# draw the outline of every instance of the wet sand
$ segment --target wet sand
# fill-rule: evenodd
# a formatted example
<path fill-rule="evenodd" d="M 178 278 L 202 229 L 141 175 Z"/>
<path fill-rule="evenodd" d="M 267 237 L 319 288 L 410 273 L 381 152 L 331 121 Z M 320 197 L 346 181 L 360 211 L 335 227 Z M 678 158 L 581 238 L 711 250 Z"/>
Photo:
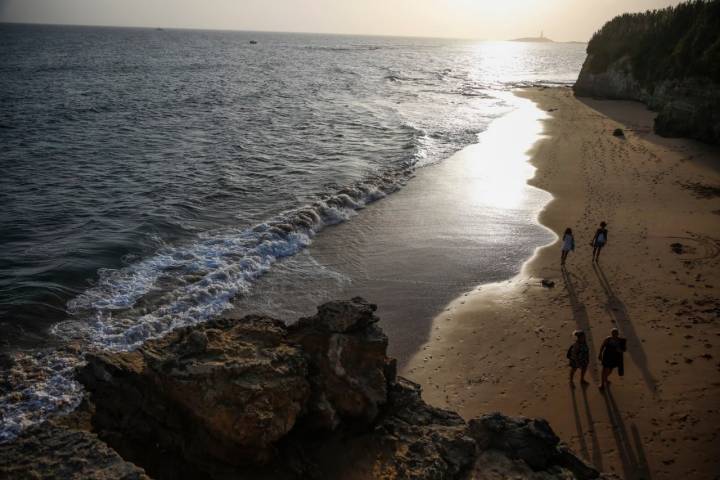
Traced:
<path fill-rule="evenodd" d="M 566 271 L 559 269 L 560 241 L 539 249 L 512 281 L 477 287 L 454 300 L 433 321 L 430 339 L 405 366 L 403 374 L 423 385 L 426 399 L 433 404 L 455 409 L 468 418 L 492 411 L 547 418 L 558 434 L 578 452 L 599 467 L 631 479 L 714 479 L 720 471 L 720 294 L 720 150 L 682 139 L 665 139 L 652 134 L 653 114 L 638 103 L 576 99 L 567 88 L 528 90 L 520 93 L 551 114 L 544 123 L 547 136 L 531 149 L 531 161 L 538 169 L 530 183 L 553 194 L 554 198 L 540 214 L 540 221 L 559 235 L 568 225 L 574 229 L 577 248 L 569 257 Z M 599 379 L 597 351 L 613 326 L 628 340 L 625 377 L 611 376 L 611 386 L 603 394 L 595 384 Z M 591 361 L 587 388 L 569 386 L 566 353 L 576 328 L 587 331 Z M 600 220 L 608 221 L 609 239 L 598 265 L 592 265 L 590 241 Z M 541 279 L 553 280 L 555 288 L 542 288 Z M 625 129 L 625 138 L 611 134 L 616 127 Z"/>
<path fill-rule="evenodd" d="M 552 197 L 546 192 L 526 184 L 536 170 L 528 162 L 527 150 L 534 144 L 542 130 L 541 119 L 548 116 L 527 99 L 518 99 L 508 92 L 508 100 L 516 104 L 516 109 L 497 119 L 481 134 L 478 141 L 439 163 L 418 169 L 414 178 L 401 190 L 365 208 L 349 221 L 329 228 L 316 237 L 306 253 L 307 258 L 347 279 L 346 285 L 332 284 L 332 280 L 315 282 L 319 290 L 331 294 L 331 298 L 348 298 L 359 295 L 377 304 L 382 327 L 390 339 L 389 354 L 399 359 L 401 366 L 428 338 L 432 320 L 449 301 L 477 284 L 479 278 L 489 282 L 511 278 L 537 247 L 553 240 L 554 234 L 536 222 L 537 214 Z M 258 291 L 266 292 L 278 283 L 272 273 Z M 297 303 L 297 295 L 287 296 Z M 303 262 L 302 255 L 292 262 Z M 283 278 L 292 278 L 283 271 Z M 310 314 L 317 304 L 311 304 Z"/>

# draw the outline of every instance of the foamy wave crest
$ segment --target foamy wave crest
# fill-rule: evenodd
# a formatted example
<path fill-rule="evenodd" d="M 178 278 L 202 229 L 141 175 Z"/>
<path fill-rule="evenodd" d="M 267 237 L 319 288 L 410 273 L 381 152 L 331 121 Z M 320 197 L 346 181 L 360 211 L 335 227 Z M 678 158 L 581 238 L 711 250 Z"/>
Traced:
<path fill-rule="evenodd" d="M 234 298 L 248 291 L 253 283 L 280 259 L 294 255 L 309 245 L 313 237 L 326 226 L 343 222 L 355 215 L 357 210 L 399 189 L 412 175 L 420 155 L 416 155 L 402 167 L 323 196 L 312 204 L 286 212 L 251 228 L 228 230 L 207 234 L 188 245 L 162 247 L 156 254 L 119 270 L 100 270 L 97 284 L 69 302 L 67 308 L 72 318 L 55 325 L 51 331 L 58 338 L 82 346 L 83 351 L 102 350 L 121 351 L 134 349 L 148 339 L 158 337 L 173 329 L 206 321 L 230 309 Z M 74 410 L 82 398 L 83 389 L 74 379 L 74 370 L 84 362 L 81 350 L 66 350 L 17 354 L 7 357 L 12 367 L 3 371 L 0 380 L 0 413 L 4 422 L 0 432 L 0 443 L 12 440 L 24 429 L 45 419 L 50 415 Z M 421 144 L 417 136 L 412 145 L 417 150 Z"/>
<path fill-rule="evenodd" d="M 322 198 L 310 205 L 281 214 L 266 222 L 250 228 L 210 234 L 190 245 L 163 248 L 156 255 L 119 270 L 101 270 L 98 284 L 68 303 L 68 309 L 74 318 L 56 325 L 52 332 L 63 338 L 84 340 L 89 347 L 114 350 L 133 349 L 149 338 L 157 337 L 172 329 L 205 321 L 231 308 L 233 298 L 246 292 L 257 278 L 267 272 L 278 259 L 293 255 L 308 246 L 315 235 L 326 226 L 342 222 L 354 215 L 356 211 L 398 189 L 413 172 L 409 167 L 353 185 Z"/>

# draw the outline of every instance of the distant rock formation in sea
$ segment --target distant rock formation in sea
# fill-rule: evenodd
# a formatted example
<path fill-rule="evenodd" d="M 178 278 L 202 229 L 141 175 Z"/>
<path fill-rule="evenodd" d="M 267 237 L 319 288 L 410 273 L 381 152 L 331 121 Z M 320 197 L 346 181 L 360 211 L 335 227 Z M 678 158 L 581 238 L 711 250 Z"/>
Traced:
<path fill-rule="evenodd" d="M 509 40 L 511 41 L 516 42 L 524 42 L 547 43 L 555 43 L 554 41 L 546 37 L 545 37 L 543 32 L 541 32 L 540 36 L 536 37 L 523 37 Z"/>
<path fill-rule="evenodd" d="M 587 48 L 587 56 L 578 79 L 573 88 L 576 95 L 641 101 L 658 113 L 654 127 L 658 134 L 666 136 L 682 136 L 716 144 L 720 143 L 720 0 L 692 1 L 663 9 L 619 16 L 606 23 L 591 39 Z"/>
<path fill-rule="evenodd" d="M 386 356 L 388 340 L 378 325 L 375 307 L 360 298 L 321 305 L 316 314 L 287 327 L 282 321 L 262 316 L 217 320 L 176 330 L 161 338 L 151 340 L 135 351 L 118 353 L 102 352 L 90 354 L 77 376 L 89 392 L 83 406 L 73 414 L 30 429 L 14 441 L 0 446 L 0 478 L 127 479 L 312 479 L 371 478 L 420 479 L 483 479 L 487 478 L 578 479 L 609 478 L 572 453 L 553 432 L 546 420 L 512 417 L 493 412 L 467 422 L 454 412 L 431 407 L 422 400 L 420 386 L 396 375 L 395 361 Z"/>

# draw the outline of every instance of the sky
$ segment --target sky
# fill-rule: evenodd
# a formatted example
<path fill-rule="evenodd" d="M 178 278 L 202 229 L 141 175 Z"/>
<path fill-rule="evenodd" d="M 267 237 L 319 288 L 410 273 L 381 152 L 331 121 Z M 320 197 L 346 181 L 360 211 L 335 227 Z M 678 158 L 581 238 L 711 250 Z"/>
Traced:
<path fill-rule="evenodd" d="M 298 32 L 494 39 L 507 39 L 526 36 L 538 36 L 542 30 L 545 36 L 557 41 L 585 41 L 608 20 L 620 13 L 641 11 L 677 4 L 680 0 L 0 0 L 0 22 L 16 22 L 85 25 L 98 25 Z"/>

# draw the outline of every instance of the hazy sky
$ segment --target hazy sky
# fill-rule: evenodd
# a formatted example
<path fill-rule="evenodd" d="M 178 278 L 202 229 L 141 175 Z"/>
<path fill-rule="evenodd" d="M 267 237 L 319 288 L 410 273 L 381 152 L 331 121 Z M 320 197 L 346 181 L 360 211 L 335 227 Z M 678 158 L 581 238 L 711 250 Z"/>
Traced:
<path fill-rule="evenodd" d="M 679 3 L 679 0 L 0 0 L 0 21 L 92 25 L 112 25 L 310 32 L 502 39 L 539 34 L 542 29 L 547 37 L 557 40 L 587 40 L 603 23 L 619 13 L 657 8 Z"/>

